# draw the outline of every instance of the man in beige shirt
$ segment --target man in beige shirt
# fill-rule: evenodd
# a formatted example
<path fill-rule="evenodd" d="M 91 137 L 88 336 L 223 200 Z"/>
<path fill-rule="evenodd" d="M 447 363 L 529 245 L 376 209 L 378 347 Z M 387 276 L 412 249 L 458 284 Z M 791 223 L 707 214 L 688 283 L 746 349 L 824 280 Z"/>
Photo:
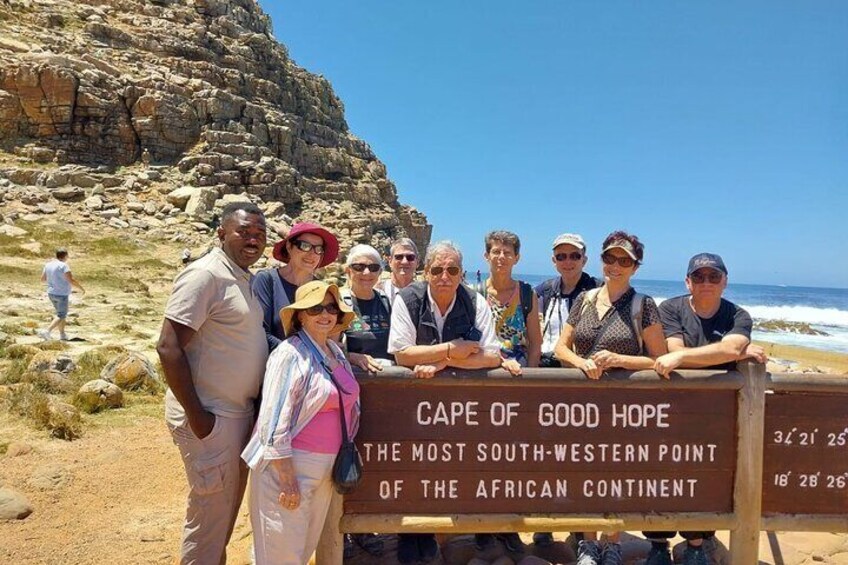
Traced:
<path fill-rule="evenodd" d="M 266 224 L 262 212 L 253 204 L 241 202 L 227 205 L 223 210 L 217 234 L 222 245 L 190 265 L 178 275 L 166 307 L 164 321 L 157 349 L 169 388 L 165 399 L 166 421 L 183 460 L 190 489 L 181 548 L 181 564 L 217 564 L 226 562 L 226 549 L 246 486 L 247 469 L 240 458 L 254 419 L 254 403 L 260 391 L 268 351 L 262 322 L 262 308 L 251 292 L 249 267 L 261 257 L 266 241 Z"/>

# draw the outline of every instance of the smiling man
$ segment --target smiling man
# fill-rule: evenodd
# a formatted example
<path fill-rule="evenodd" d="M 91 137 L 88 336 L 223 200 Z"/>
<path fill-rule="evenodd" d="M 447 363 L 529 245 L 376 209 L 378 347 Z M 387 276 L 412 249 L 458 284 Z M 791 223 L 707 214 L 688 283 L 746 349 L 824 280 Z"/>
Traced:
<path fill-rule="evenodd" d="M 388 259 L 388 263 L 391 273 L 391 277 L 379 283 L 377 288 L 388 297 L 391 305 L 399 291 L 413 282 L 419 262 L 418 249 L 414 241 L 408 238 L 400 238 L 392 242 Z"/>
<path fill-rule="evenodd" d="M 768 360 L 762 348 L 751 344 L 752 318 L 746 310 L 721 297 L 727 285 L 728 271 L 721 257 L 712 253 L 700 253 L 690 258 L 685 282 L 690 294 L 665 300 L 658 308 L 669 352 L 657 358 L 654 367 L 657 373 L 667 376 L 677 368 L 708 368 L 733 370 L 738 360 L 750 357 L 762 363 Z M 685 565 L 703 565 L 707 563 L 703 542 L 713 537 L 715 532 L 680 532 L 687 542 L 683 561 Z M 652 548 L 645 565 L 672 565 L 667 539 L 674 536 L 674 532 L 643 532 L 652 542 Z"/>
<path fill-rule="evenodd" d="M 388 352 L 394 354 L 397 364 L 412 367 L 417 378 L 430 378 L 446 367 L 470 369 L 499 367 L 501 361 L 490 308 L 482 296 L 462 284 L 462 254 L 453 243 L 444 241 L 431 245 L 428 249 L 424 262 L 425 281 L 413 282 L 401 290 L 393 304 L 389 335 Z M 398 544 L 398 562 L 403 563 L 429 562 L 439 553 L 434 534 L 400 534 Z"/>
<path fill-rule="evenodd" d="M 221 245 L 190 265 L 177 276 L 167 306 L 157 349 L 169 388 L 165 400 L 166 422 L 183 460 L 190 489 L 182 538 L 181 563 L 225 563 L 226 549 L 245 489 L 247 469 L 239 458 L 253 423 L 254 403 L 260 391 L 268 349 L 262 322 L 262 307 L 249 288 L 252 276 L 248 268 L 262 256 L 266 241 L 266 222 L 257 205 L 241 202 L 227 205 L 223 210 L 217 234 Z"/>

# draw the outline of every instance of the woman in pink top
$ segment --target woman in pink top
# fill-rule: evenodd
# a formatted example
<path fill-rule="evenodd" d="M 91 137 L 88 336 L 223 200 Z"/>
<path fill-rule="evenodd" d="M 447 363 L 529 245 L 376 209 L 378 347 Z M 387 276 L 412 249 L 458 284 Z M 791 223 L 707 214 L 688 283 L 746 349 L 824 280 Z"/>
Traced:
<path fill-rule="evenodd" d="M 250 481 L 250 513 L 254 536 L 255 562 L 260 565 L 271 564 L 301 565 L 307 562 L 317 545 L 333 492 L 331 470 L 342 441 L 339 397 L 344 408 L 349 437 L 354 438 L 359 422 L 359 387 L 341 349 L 328 336 L 344 331 L 355 315 L 341 298 L 337 286 L 321 281 L 312 281 L 298 288 L 295 302 L 281 310 L 280 317 L 288 338 L 271 353 L 267 363 L 259 417 L 251 438 L 242 455 L 252 470 Z"/>

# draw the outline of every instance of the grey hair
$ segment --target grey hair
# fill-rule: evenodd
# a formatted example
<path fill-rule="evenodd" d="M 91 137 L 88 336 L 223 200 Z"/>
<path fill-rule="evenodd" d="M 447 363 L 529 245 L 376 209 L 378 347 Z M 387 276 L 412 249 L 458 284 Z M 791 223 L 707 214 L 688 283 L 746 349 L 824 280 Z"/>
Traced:
<path fill-rule="evenodd" d="M 428 269 L 437 256 L 446 252 L 455 254 L 458 258 L 460 267 L 462 266 L 463 260 L 462 253 L 457 245 L 451 241 L 447 240 L 443 240 L 428 246 L 424 263 L 425 272 Z"/>
<path fill-rule="evenodd" d="M 348 251 L 345 266 L 349 267 L 353 263 L 355 258 L 365 256 L 372 260 L 376 263 L 382 265 L 382 261 L 378 251 L 372 246 L 365 244 L 357 244 Z"/>
<path fill-rule="evenodd" d="M 419 256 L 419 252 L 417 246 L 414 241 L 409 238 L 400 238 L 393 241 L 390 247 L 390 254 L 394 255 L 394 250 L 398 247 L 409 248 L 413 250 L 416 256 Z"/>

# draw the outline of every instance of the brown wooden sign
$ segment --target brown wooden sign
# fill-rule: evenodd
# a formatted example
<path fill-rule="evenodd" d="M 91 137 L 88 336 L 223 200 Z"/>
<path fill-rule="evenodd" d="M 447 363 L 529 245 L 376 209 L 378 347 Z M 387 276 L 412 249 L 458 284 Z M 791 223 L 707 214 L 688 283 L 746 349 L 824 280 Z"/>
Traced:
<path fill-rule="evenodd" d="M 354 494 L 345 497 L 345 513 L 402 514 L 665 512 L 731 512 L 735 457 L 736 393 L 732 390 L 610 388 L 595 386 L 522 385 L 493 381 L 453 386 L 416 380 L 362 379 L 362 419 L 357 441 L 364 463 L 364 479 Z"/>
<path fill-rule="evenodd" d="M 763 468 L 763 514 L 845 514 L 848 510 L 848 394 L 793 392 L 776 392 L 766 396 L 764 461 Z"/>

